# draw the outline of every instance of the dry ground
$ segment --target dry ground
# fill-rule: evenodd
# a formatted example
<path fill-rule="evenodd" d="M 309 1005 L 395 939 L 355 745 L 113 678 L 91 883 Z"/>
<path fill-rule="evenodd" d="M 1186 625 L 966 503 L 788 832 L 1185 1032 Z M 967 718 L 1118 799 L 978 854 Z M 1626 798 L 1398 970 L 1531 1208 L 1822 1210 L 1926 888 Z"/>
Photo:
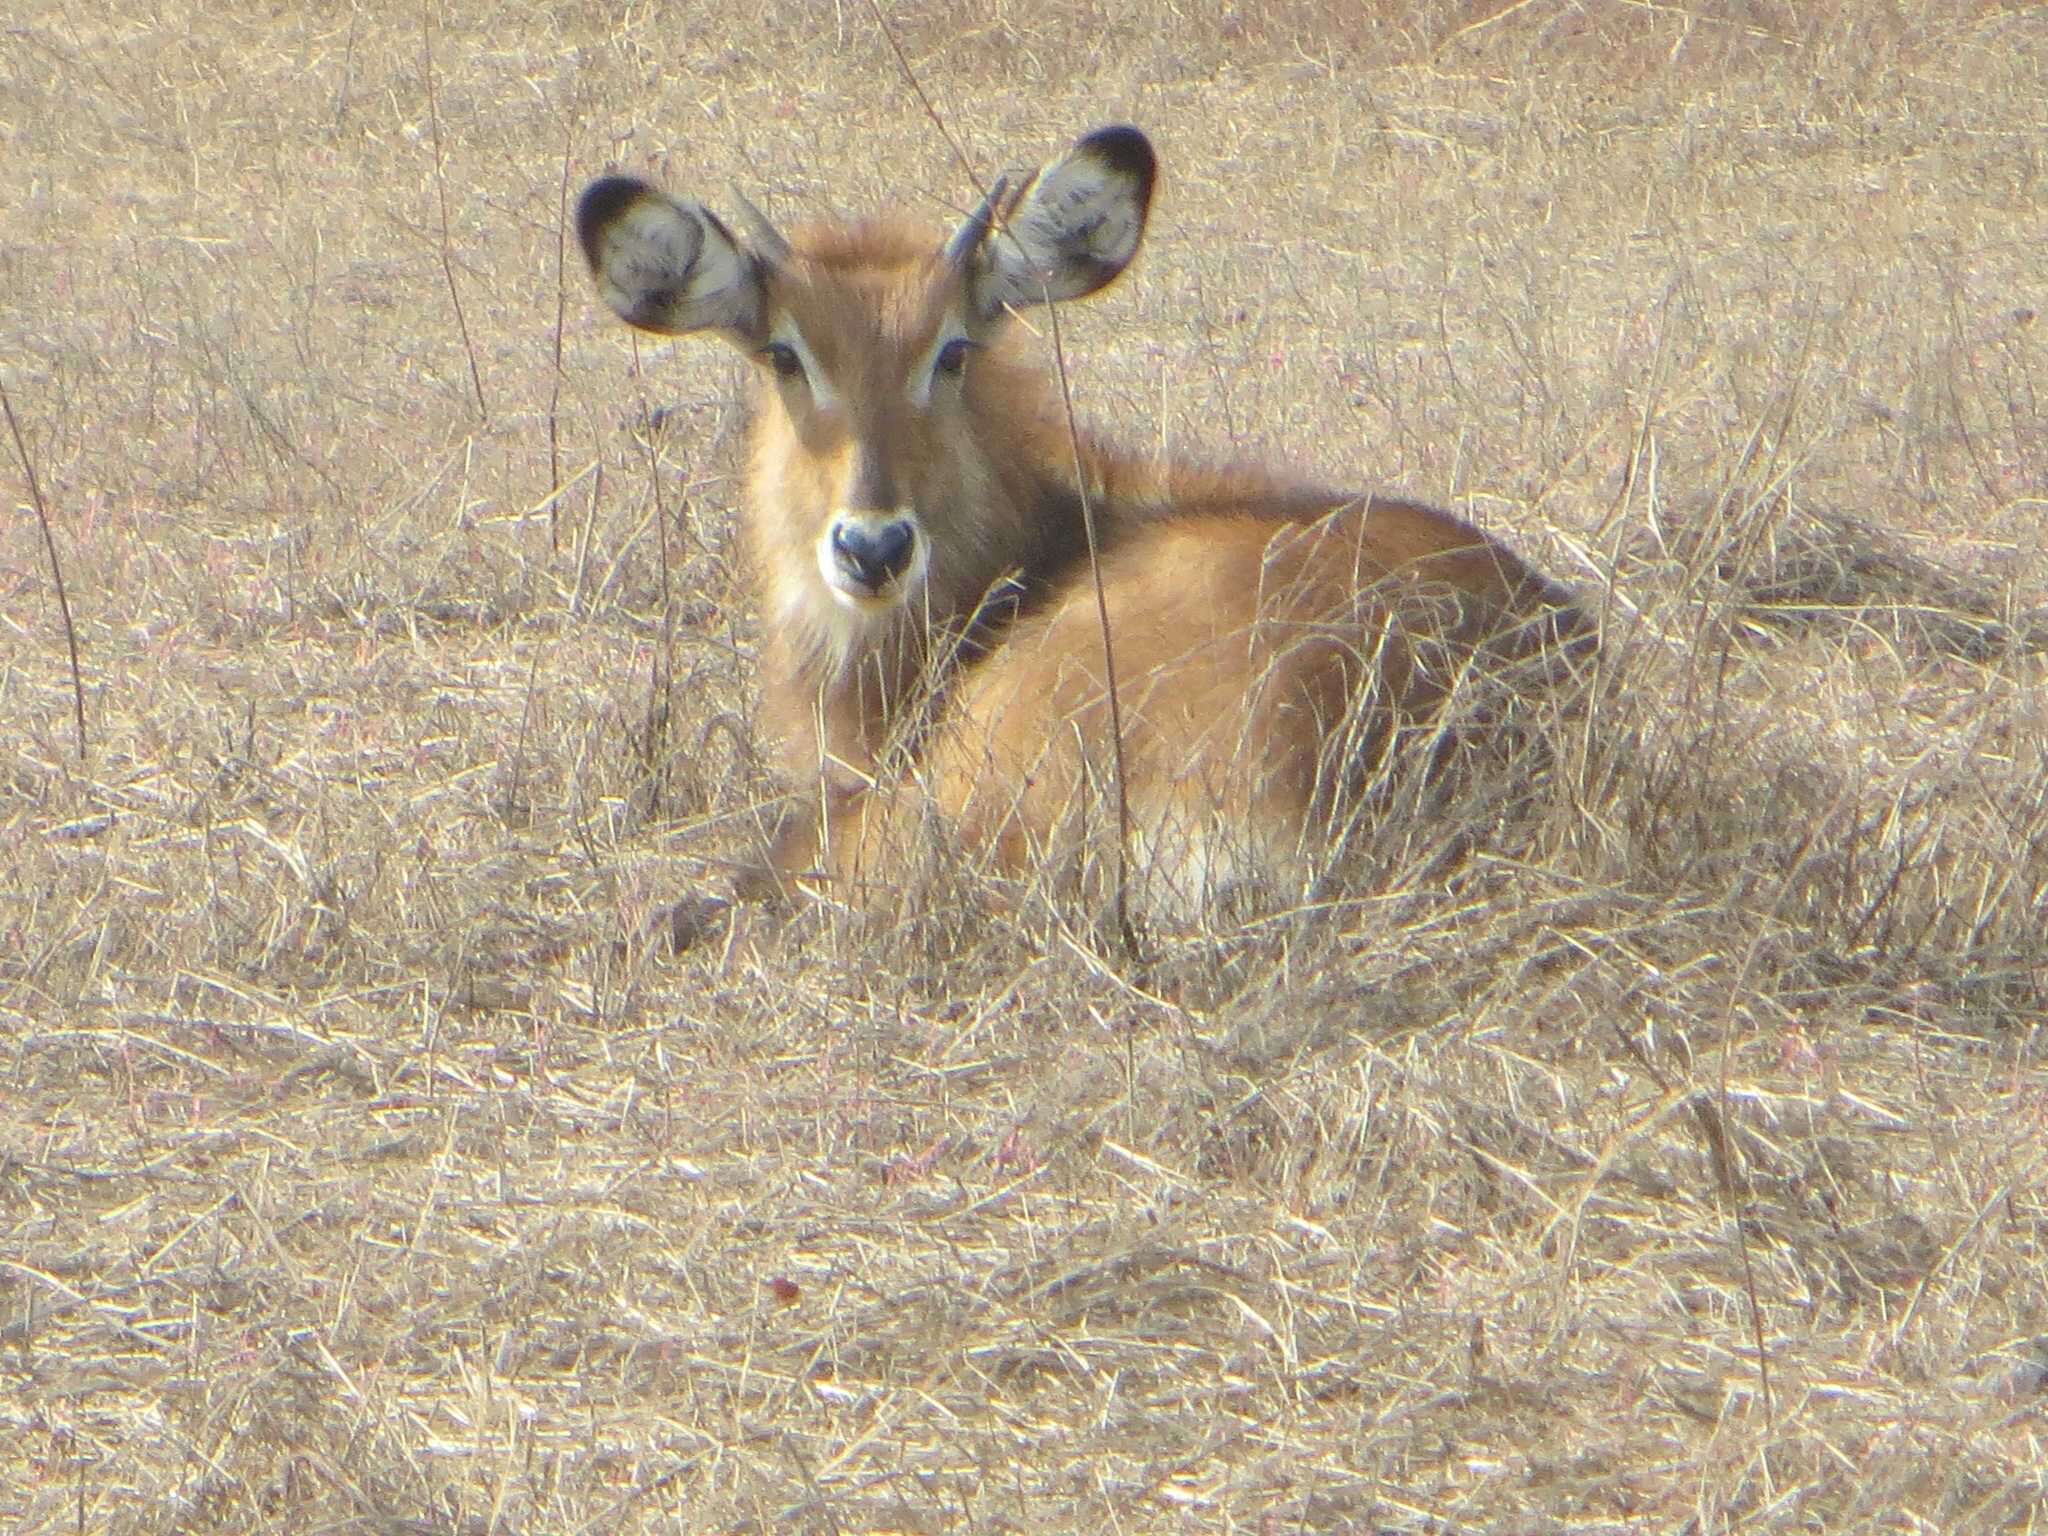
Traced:
<path fill-rule="evenodd" d="M 8 1531 L 2024 1531 L 2048 1525 L 2048 725 L 2040 607 L 2048 597 L 2048 11 L 2015 5 L 1593 0 L 892 5 L 905 53 L 976 168 L 1030 163 L 1104 119 L 1146 124 L 1168 169 L 1151 244 L 1129 281 L 1066 322 L 1082 410 L 1176 449 L 1265 454 L 1456 504 L 1580 586 L 1606 622 L 1606 654 L 1525 813 L 1487 829 L 1405 817 L 1370 833 L 1370 875 L 1323 905 L 1115 948 L 1084 921 L 757 919 L 678 957 L 649 942 L 649 916 L 743 852 L 763 781 L 747 727 L 754 632 L 731 560 L 736 369 L 715 347 L 634 348 L 560 264 L 563 185 L 616 160 L 722 202 L 733 180 L 785 219 L 895 200 L 943 215 L 971 193 L 861 5 L 442 5 L 294 7 L 19 3 L 0 32 L 0 364 L 67 575 L 86 694 L 82 753 L 50 568 L 10 444 L 0 590 L 0 1525 Z"/>

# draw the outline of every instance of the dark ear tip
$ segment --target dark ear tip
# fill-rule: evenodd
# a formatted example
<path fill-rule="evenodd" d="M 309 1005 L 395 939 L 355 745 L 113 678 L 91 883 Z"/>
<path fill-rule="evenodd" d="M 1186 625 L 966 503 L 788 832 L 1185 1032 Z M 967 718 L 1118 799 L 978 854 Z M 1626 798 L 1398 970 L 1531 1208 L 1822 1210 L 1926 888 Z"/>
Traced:
<path fill-rule="evenodd" d="M 1094 130 L 1078 141 L 1077 151 L 1088 154 L 1119 174 L 1130 178 L 1140 185 L 1142 199 L 1149 201 L 1157 173 L 1157 156 L 1149 140 L 1141 130 L 1129 125 L 1113 125 Z"/>
<path fill-rule="evenodd" d="M 598 264 L 598 241 L 603 231 L 635 201 L 654 190 L 650 184 L 638 178 L 623 176 L 607 176 L 592 182 L 582 193 L 578 203 L 576 220 L 578 237 L 588 262 L 594 267 Z"/>

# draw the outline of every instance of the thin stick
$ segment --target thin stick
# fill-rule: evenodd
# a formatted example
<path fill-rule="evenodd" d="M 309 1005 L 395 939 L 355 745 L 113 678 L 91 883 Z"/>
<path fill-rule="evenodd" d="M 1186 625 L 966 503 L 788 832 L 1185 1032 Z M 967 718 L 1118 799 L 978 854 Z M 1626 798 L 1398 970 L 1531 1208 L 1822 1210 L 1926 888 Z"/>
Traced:
<path fill-rule="evenodd" d="M 422 9 L 423 63 L 429 112 L 440 229 L 440 259 L 463 343 L 480 416 L 487 421 L 489 417 L 473 343 L 467 325 L 457 286 L 451 252 L 450 224 L 445 185 L 444 161 L 431 42 L 432 2 L 427 0 Z"/>
<path fill-rule="evenodd" d="M 1764 1472 L 1769 1476 L 1768 1447 L 1775 1434 L 1775 1407 L 1760 1296 L 1746 1223 L 1752 1205 L 1747 1179 L 1738 1177 L 1736 1149 L 1728 1129 L 1734 1122 L 1730 1085 L 1738 996 L 1759 957 L 1765 928 L 1758 928 L 1730 982 L 1723 1004 L 1717 1077 L 1710 1114 L 1703 1096 L 1694 1100 L 1695 1114 L 1713 1159 L 1717 1184 L 1731 1217 L 1749 1309 L 1749 1321 L 1765 1424 Z M 1776 919 L 1795 881 L 1801 876 L 1825 827 L 1840 813 L 1849 791 L 1815 819 L 1796 848 L 1788 872 L 1780 882 L 1767 911 L 1767 921 Z"/>
<path fill-rule="evenodd" d="M 535 645 L 531 659 L 523 704 L 521 722 L 512 757 L 511 771 L 505 794 L 503 815 L 509 823 L 517 813 L 519 802 L 526 744 L 534 711 L 538 664 L 543 647 Z"/>
<path fill-rule="evenodd" d="M 657 774 L 659 754 L 666 748 L 673 703 L 673 672 L 676 630 L 673 568 L 670 547 L 670 531 L 661 493 L 661 461 L 653 427 L 638 433 L 647 461 L 658 549 L 662 610 L 662 641 L 650 668 L 650 687 L 644 767 L 650 780 Z M 689 509 L 687 497 L 677 519 Z"/>
<path fill-rule="evenodd" d="M 4 412 L 29 489 L 50 564 L 68 650 L 73 689 L 78 753 L 81 763 L 87 758 L 87 739 L 81 674 L 76 637 L 58 552 L 46 506 L 33 465 L 4 383 L 0 381 L 0 407 Z"/>
<path fill-rule="evenodd" d="M 558 517 L 559 495 L 561 489 L 558 411 L 563 377 L 562 358 L 566 300 L 565 275 L 567 209 L 571 159 L 571 134 L 565 125 L 558 205 L 557 241 L 557 307 L 553 335 L 553 370 L 548 417 L 548 437 L 550 468 L 550 534 L 551 552 L 559 553 Z"/>
<path fill-rule="evenodd" d="M 361 13 L 359 8 L 352 8 L 350 25 L 342 63 L 341 81 L 336 94 L 334 108 L 334 131 L 339 132 L 345 125 L 350 107 L 350 99 L 353 70 L 353 61 L 357 38 L 357 27 Z"/>
<path fill-rule="evenodd" d="M 1130 823 L 1121 722 L 1120 698 L 1096 527 L 1074 414 L 1056 303 L 1048 295 L 1046 305 L 1050 337 L 1075 470 L 1075 486 L 1081 510 L 1101 639 L 1111 736 L 1113 784 L 1117 811 L 1114 911 L 1118 930 L 1129 954 L 1136 955 L 1138 947 L 1130 921 L 1127 899 Z"/>

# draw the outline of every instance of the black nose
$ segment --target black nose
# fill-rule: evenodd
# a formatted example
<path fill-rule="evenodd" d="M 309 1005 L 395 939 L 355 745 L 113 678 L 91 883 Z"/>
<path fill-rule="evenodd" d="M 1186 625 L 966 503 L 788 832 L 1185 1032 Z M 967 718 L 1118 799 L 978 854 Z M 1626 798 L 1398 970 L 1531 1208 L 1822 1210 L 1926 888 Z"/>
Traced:
<path fill-rule="evenodd" d="M 844 522 L 835 525 L 832 535 L 832 550 L 840 569 L 873 592 L 878 593 L 892 580 L 903 575 L 910 563 L 914 540 L 913 526 L 906 520 L 895 520 L 876 529 Z"/>

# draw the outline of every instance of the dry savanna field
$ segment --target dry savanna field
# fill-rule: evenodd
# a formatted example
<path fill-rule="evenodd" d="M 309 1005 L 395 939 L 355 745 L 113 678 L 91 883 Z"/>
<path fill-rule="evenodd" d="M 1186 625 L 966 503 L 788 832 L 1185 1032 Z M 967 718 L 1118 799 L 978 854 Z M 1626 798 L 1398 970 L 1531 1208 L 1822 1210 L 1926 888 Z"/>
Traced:
<path fill-rule="evenodd" d="M 19 431 L 0 445 L 0 1526 L 8 1532 L 2015 1532 L 2048 1529 L 2048 113 L 2048 7 L 1963 0 L 1242 0 L 886 0 L 864 3 L 258 6 L 21 4 L 0 28 L 0 380 Z M 784 224 L 895 203 L 950 225 L 986 177 L 1118 120 L 1145 126 L 1164 163 L 1149 243 L 1120 285 L 1059 315 L 1077 413 L 1159 453 L 1252 458 L 1451 505 L 1574 587 L 1602 628 L 1597 663 L 1528 713 L 1514 749 L 1448 788 L 1390 779 L 1331 886 L 1124 933 L 1071 901 L 996 905 L 958 868 L 895 904 L 750 906 L 675 952 L 663 916 L 752 858 L 776 793 L 753 721 L 759 631 L 737 549 L 741 362 L 712 342 L 637 343 L 590 295 L 563 210 L 609 164 L 731 209 L 735 184 Z"/>

